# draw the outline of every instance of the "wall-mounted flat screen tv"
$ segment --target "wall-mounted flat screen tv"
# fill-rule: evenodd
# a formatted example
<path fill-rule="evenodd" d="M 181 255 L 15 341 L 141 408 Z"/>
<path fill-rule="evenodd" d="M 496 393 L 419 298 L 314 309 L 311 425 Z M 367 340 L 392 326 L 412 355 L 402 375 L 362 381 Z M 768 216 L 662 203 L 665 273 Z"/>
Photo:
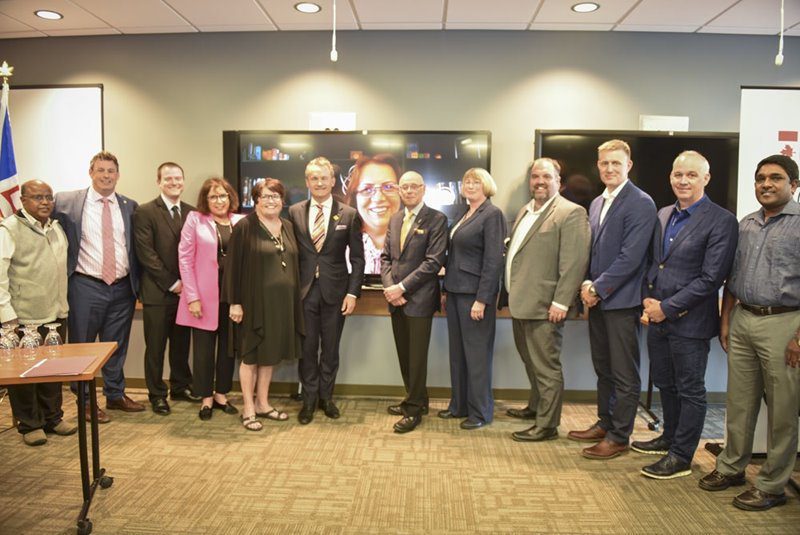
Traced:
<path fill-rule="evenodd" d="M 695 150 L 704 155 L 710 164 L 711 179 L 705 190 L 710 199 L 736 214 L 739 134 L 735 133 L 706 133 L 684 132 L 679 133 L 636 131 L 543 130 L 537 130 L 535 143 L 537 157 L 545 156 L 557 160 L 561 166 L 562 194 L 587 208 L 593 198 L 602 193 L 604 186 L 600 180 L 597 165 L 597 147 L 607 140 L 618 139 L 626 141 L 631 147 L 633 166 L 628 177 L 652 197 L 659 208 L 675 203 L 675 197 L 670 186 L 669 177 L 675 157 L 684 150 Z"/>
<path fill-rule="evenodd" d="M 467 207 L 460 193 L 460 179 L 469 168 L 480 167 L 490 170 L 491 133 L 487 131 L 372 131 L 350 132 L 294 131 L 224 131 L 223 136 L 225 174 L 239 193 L 243 212 L 253 210 L 251 191 L 255 183 L 268 177 L 281 180 L 288 190 L 289 204 L 309 198 L 304 175 L 306 165 L 313 158 L 324 155 L 335 167 L 336 183 L 334 197 L 357 208 L 364 223 L 365 253 L 367 257 L 366 274 L 379 275 L 379 256 L 390 216 L 401 208 L 399 194 L 394 186 L 403 172 L 411 170 L 419 172 L 423 176 L 426 186 L 425 203 L 444 212 L 452 222 Z"/>

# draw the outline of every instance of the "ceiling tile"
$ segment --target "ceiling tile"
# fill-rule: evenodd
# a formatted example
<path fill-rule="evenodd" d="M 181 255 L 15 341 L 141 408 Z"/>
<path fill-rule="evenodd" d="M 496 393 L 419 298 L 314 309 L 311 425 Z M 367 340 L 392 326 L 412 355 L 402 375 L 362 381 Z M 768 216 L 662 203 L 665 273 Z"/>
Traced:
<path fill-rule="evenodd" d="M 571 10 L 571 6 L 578 2 L 578 0 L 573 1 L 557 0 L 544 0 L 541 8 L 534 19 L 534 23 L 558 23 L 585 24 L 618 23 L 628 11 L 636 4 L 638 0 L 595 0 L 601 5 L 600 9 L 590 13 L 577 13 Z"/>
<path fill-rule="evenodd" d="M 109 28 L 98 28 L 76 29 L 52 30 L 43 30 L 43 32 L 49 36 L 79 36 L 102 35 L 118 35 L 121 33 L 116 29 L 108 27 Z"/>
<path fill-rule="evenodd" d="M 610 31 L 614 25 L 610 23 L 605 23 L 591 24 L 587 23 L 583 24 L 573 23 L 535 23 L 530 26 L 530 30 L 559 31 Z"/>
<path fill-rule="evenodd" d="M 701 27 L 697 25 L 685 26 L 687 25 L 660 25 L 638 24 L 619 24 L 612 29 L 615 31 L 640 32 L 661 32 L 684 33 L 694 33 Z"/>
<path fill-rule="evenodd" d="M 620 23 L 620 29 L 628 26 L 679 27 L 701 26 L 735 4 L 737 0 L 671 0 L 667 1 L 661 0 L 642 0 Z"/>
<path fill-rule="evenodd" d="M 31 31 L 13 32 L 0 32 L 0 39 L 5 39 L 28 38 L 36 38 L 47 37 L 42 33 L 38 31 L 32 30 Z"/>
<path fill-rule="evenodd" d="M 170 6 L 193 25 L 197 27 L 219 25 L 237 26 L 262 24 L 271 26 L 270 22 L 262 10 L 254 0 L 163 0 Z"/>
<path fill-rule="evenodd" d="M 721 34 L 736 34 L 759 35 L 777 35 L 778 31 L 777 28 L 767 28 L 752 26 L 706 26 L 697 31 L 698 33 Z"/>
<path fill-rule="evenodd" d="M 175 33 L 198 33 L 198 29 L 188 24 L 184 24 L 177 26 L 121 26 L 117 28 L 124 34 L 152 34 Z"/>
<path fill-rule="evenodd" d="M 378 23 L 403 24 L 416 22 L 423 23 L 442 22 L 444 4 L 444 0 L 352 0 L 357 16 L 363 27 L 368 23 Z M 414 29 L 418 29 L 415 25 Z"/>
<path fill-rule="evenodd" d="M 403 23 L 404 22 L 367 23 L 361 22 L 362 29 L 367 30 L 442 30 L 443 26 L 441 22 L 423 22 Z"/>
<path fill-rule="evenodd" d="M 479 23 L 481 28 L 489 28 L 484 23 L 510 23 L 523 24 L 527 26 L 536 11 L 540 0 L 494 0 L 490 1 L 480 0 L 448 0 L 446 26 L 451 29 L 451 23 Z"/>
<path fill-rule="evenodd" d="M 28 32 L 33 30 L 33 28 L 12 18 L 7 16 L 0 13 L 0 32 L 4 33 L 7 32 Z"/>
<path fill-rule="evenodd" d="M 82 7 L 110 25 L 117 28 L 128 27 L 172 27 L 185 26 L 190 27 L 189 23 L 161 0 L 138 0 L 134 1 L 128 0 L 70 0 L 74 3 Z"/>
<path fill-rule="evenodd" d="M 273 24 L 240 24 L 238 25 L 209 25 L 199 26 L 198 29 L 202 32 L 245 32 L 268 31 L 277 31 Z"/>
<path fill-rule="evenodd" d="M 322 7 L 320 12 L 313 14 L 303 14 L 293 8 L 295 1 L 277 0 L 257 0 L 280 30 L 332 30 L 332 0 L 313 0 Z M 359 28 L 356 18 L 349 2 L 340 0 L 337 4 L 337 30 L 351 30 Z"/>
<path fill-rule="evenodd" d="M 93 29 L 110 28 L 107 24 L 75 4 L 66 0 L 37 0 L 33 6 L 31 0 L 3 0 L 0 4 L 0 12 L 13 18 L 31 27 L 44 31 L 49 34 L 53 31 L 62 33 L 66 30 L 75 29 Z M 63 15 L 63 19 L 55 21 L 45 20 L 34 15 L 34 10 L 44 9 L 55 11 Z"/>
<path fill-rule="evenodd" d="M 444 29 L 451 30 L 526 30 L 528 26 L 528 22 L 447 22 Z"/>
<path fill-rule="evenodd" d="M 743 33 L 751 28 L 753 33 L 777 34 L 780 26 L 780 0 L 767 2 L 763 0 L 742 0 L 705 26 L 709 33 Z M 800 0 L 785 0 L 784 14 L 785 28 L 790 27 L 800 22 Z M 727 30 L 741 30 L 732 32 Z"/>

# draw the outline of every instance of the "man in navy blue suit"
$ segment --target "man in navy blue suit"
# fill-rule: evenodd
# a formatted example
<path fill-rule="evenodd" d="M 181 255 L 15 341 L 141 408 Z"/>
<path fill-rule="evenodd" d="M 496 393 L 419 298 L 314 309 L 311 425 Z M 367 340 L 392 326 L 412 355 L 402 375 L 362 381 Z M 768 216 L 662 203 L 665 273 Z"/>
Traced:
<path fill-rule="evenodd" d="M 592 234 L 592 244 L 588 278 L 582 284 L 581 299 L 589 309 L 589 331 L 592 360 L 598 379 L 598 421 L 586 430 L 569 432 L 568 439 L 597 443 L 583 450 L 583 456 L 592 459 L 610 459 L 627 451 L 642 386 L 639 371 L 639 335 L 642 297 L 642 285 L 647 265 L 647 254 L 656 221 L 656 211 L 653 199 L 627 179 L 633 164 L 628 144 L 620 140 L 609 140 L 598 147 L 598 166 L 600 177 L 607 189 L 591 203 L 589 217 Z"/>
<path fill-rule="evenodd" d="M 710 179 L 710 166 L 705 157 L 694 151 L 684 151 L 674 161 L 669 180 L 678 202 L 660 210 L 652 244 L 652 261 L 646 277 L 644 314 L 649 323 L 647 340 L 652 381 L 661 391 L 664 428 L 661 436 L 648 441 L 634 441 L 630 448 L 641 453 L 661 455 L 660 460 L 641 469 L 642 475 L 656 479 L 670 479 L 691 474 L 691 462 L 701 437 L 706 411 L 705 375 L 711 339 L 719 334 L 719 290 L 729 273 L 735 253 L 738 236 L 738 222 L 733 214 L 711 201 L 703 191 Z"/>

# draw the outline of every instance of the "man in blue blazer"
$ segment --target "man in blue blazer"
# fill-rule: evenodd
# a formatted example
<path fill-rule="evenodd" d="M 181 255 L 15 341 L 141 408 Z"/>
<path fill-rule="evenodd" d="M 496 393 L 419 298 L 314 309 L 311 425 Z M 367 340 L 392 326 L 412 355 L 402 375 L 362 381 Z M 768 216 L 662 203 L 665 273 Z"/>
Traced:
<path fill-rule="evenodd" d="M 674 161 L 669 180 L 678 202 L 660 210 L 652 244 L 652 261 L 646 277 L 644 313 L 649 323 L 647 340 L 652 381 L 661 391 L 664 427 L 662 435 L 649 441 L 634 441 L 631 446 L 634 451 L 662 456 L 656 463 L 643 467 L 641 474 L 656 479 L 670 479 L 691 474 L 692 459 L 702 433 L 706 410 L 705 374 L 711 339 L 719 334 L 719 290 L 729 273 L 735 253 L 738 237 L 738 223 L 734 215 L 711 201 L 703 191 L 710 179 L 710 166 L 705 157 L 694 151 L 684 151 Z"/>
<path fill-rule="evenodd" d="M 569 432 L 568 439 L 597 443 L 583 450 L 583 456 L 592 459 L 609 459 L 627 451 L 642 386 L 639 371 L 639 339 L 643 279 L 647 265 L 647 254 L 656 220 L 656 210 L 652 198 L 629 181 L 628 174 L 633 165 L 628 144 L 620 140 L 609 140 L 598 147 L 598 167 L 601 180 L 606 186 L 605 191 L 592 202 L 589 213 L 592 241 L 588 279 L 582 283 L 581 298 L 589 310 L 589 330 L 592 359 L 598 379 L 598 421 L 587 430 Z"/>
<path fill-rule="evenodd" d="M 115 192 L 119 176 L 119 166 L 116 156 L 103 150 L 91 159 L 89 173 L 93 184 L 87 189 L 58 193 L 55 199 L 55 215 L 68 237 L 68 300 L 70 309 L 68 334 L 70 342 L 93 342 L 99 337 L 101 341 L 115 341 L 119 346 L 102 369 L 107 408 L 129 412 L 144 411 L 144 406 L 125 395 L 125 384 L 123 371 L 139 282 L 139 269 L 133 241 L 133 216 L 138 203 Z M 110 419 L 98 408 L 98 422 L 105 423 Z"/>
<path fill-rule="evenodd" d="M 402 376 L 407 393 L 406 399 L 399 405 L 392 405 L 387 409 L 391 414 L 404 416 L 393 426 L 396 433 L 406 433 L 416 428 L 421 421 L 421 416 L 428 411 L 428 398 L 426 384 L 428 351 L 433 315 L 440 307 L 440 290 L 438 274 L 445 261 L 447 248 L 447 219 L 444 214 L 427 206 L 423 202 L 425 187 L 422 176 L 410 170 L 402 175 L 399 182 L 401 199 L 405 207 L 391 217 L 381 258 L 381 275 L 385 298 L 389 304 L 393 331 Z"/>

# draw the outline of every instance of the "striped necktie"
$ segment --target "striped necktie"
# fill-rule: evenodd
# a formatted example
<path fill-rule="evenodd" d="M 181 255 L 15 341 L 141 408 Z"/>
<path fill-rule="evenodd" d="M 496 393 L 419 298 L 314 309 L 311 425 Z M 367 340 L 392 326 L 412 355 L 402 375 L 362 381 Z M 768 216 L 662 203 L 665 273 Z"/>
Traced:
<path fill-rule="evenodd" d="M 116 270 L 115 247 L 113 228 L 113 222 L 109 199 L 103 197 L 101 200 L 103 204 L 101 221 L 102 227 L 102 279 L 106 284 L 111 285 L 116 279 Z"/>
<path fill-rule="evenodd" d="M 318 253 L 321 249 L 325 239 L 326 231 L 324 223 L 324 215 L 323 206 L 320 204 L 316 204 L 317 212 L 314 221 L 312 236 L 312 241 Z"/>

